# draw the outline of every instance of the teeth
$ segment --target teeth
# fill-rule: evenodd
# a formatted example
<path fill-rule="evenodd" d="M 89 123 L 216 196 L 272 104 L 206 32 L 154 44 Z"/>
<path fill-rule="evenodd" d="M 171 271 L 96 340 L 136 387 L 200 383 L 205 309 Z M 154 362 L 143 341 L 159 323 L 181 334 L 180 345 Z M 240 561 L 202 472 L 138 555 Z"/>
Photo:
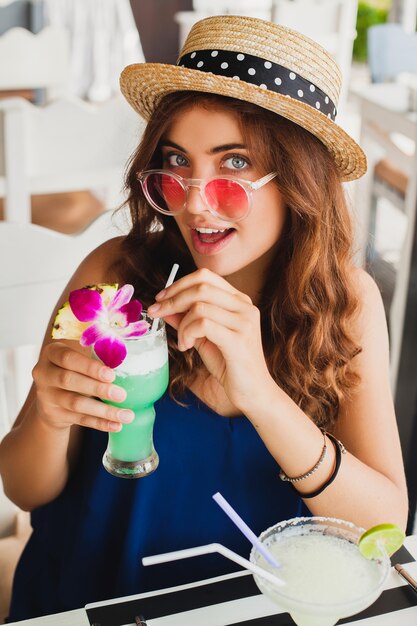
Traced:
<path fill-rule="evenodd" d="M 227 229 L 218 230 L 214 229 L 206 228 L 195 228 L 199 233 L 208 234 L 221 232 L 221 233 L 226 231 Z"/>

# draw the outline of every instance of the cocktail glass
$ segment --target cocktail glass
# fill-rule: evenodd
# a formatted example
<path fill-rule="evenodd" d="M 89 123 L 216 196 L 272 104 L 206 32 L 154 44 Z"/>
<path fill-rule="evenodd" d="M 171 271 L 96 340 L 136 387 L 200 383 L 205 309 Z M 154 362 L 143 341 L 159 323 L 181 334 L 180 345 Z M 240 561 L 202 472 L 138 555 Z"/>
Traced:
<path fill-rule="evenodd" d="M 154 404 L 164 393 L 167 388 L 169 375 L 168 366 L 168 355 L 165 325 L 162 319 L 158 319 L 156 330 L 135 338 L 126 340 L 127 356 L 120 366 L 114 369 L 116 376 L 114 383 L 127 391 L 125 402 L 106 402 L 115 406 L 131 409 L 136 415 L 131 423 L 123 425 L 121 431 L 109 434 L 108 445 L 103 457 L 103 464 L 106 470 L 113 475 L 125 478 L 138 478 L 146 476 L 155 471 L 159 463 L 159 458 L 153 443 L 153 431 L 155 416 Z M 142 317 L 152 324 L 152 320 L 143 313 Z"/>
<path fill-rule="evenodd" d="M 333 626 L 339 619 L 353 615 L 365 609 L 375 601 L 381 593 L 390 570 L 390 561 L 387 555 L 380 558 L 369 560 L 361 555 L 357 546 L 359 538 L 364 531 L 348 522 L 331 518 L 317 517 L 292 519 L 277 524 L 262 533 L 259 538 L 283 566 L 276 573 L 287 585 L 279 587 L 256 575 L 254 579 L 261 592 L 289 613 L 298 626 Z M 275 571 L 254 547 L 250 555 L 251 562 L 270 571 Z"/>

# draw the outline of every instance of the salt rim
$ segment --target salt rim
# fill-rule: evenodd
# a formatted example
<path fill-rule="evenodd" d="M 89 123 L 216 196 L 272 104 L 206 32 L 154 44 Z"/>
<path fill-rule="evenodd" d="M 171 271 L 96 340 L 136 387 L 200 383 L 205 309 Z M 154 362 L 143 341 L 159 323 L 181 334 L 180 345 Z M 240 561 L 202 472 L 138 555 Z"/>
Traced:
<path fill-rule="evenodd" d="M 364 532 L 364 529 L 348 521 L 339 518 L 312 516 L 310 517 L 297 517 L 282 521 L 269 527 L 260 534 L 259 538 L 261 542 L 267 533 L 274 531 L 283 526 L 293 528 L 302 522 L 312 522 L 310 526 L 314 526 L 314 522 L 323 523 L 335 523 L 342 527 L 342 525 L 355 531 Z M 387 555 L 379 559 L 373 560 L 387 566 L 378 588 L 382 588 L 386 581 L 391 570 L 391 562 Z M 305 611 L 310 607 L 321 607 L 324 605 L 311 602 L 304 602 L 299 600 L 299 604 Z M 338 609 L 342 611 L 347 611 L 353 602 L 344 602 L 338 604 Z M 256 549 L 252 548 L 248 559 L 256 565 L 255 556 Z M 274 593 L 279 596 L 281 594 L 285 600 L 285 593 L 279 589 L 274 588 Z M 375 589 L 364 596 L 363 600 L 368 597 L 373 597 L 375 593 Z M 256 576 L 254 576 L 256 582 Z M 264 582 L 263 584 L 268 584 Z"/>

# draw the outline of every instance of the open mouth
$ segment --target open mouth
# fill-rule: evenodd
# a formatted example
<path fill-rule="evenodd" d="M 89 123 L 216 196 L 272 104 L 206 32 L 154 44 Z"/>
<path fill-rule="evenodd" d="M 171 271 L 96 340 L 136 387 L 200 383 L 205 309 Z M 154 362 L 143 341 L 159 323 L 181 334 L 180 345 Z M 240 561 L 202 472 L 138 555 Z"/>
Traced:
<path fill-rule="evenodd" d="M 223 248 L 233 237 L 236 232 L 237 232 L 235 228 L 216 229 L 208 228 L 192 228 L 191 232 L 193 244 L 197 252 L 204 254 L 208 254 L 216 252 Z"/>
<path fill-rule="evenodd" d="M 196 228 L 195 231 L 199 240 L 204 243 L 216 243 L 229 235 L 231 231 L 236 230 L 233 228 L 217 230 L 208 228 Z"/>

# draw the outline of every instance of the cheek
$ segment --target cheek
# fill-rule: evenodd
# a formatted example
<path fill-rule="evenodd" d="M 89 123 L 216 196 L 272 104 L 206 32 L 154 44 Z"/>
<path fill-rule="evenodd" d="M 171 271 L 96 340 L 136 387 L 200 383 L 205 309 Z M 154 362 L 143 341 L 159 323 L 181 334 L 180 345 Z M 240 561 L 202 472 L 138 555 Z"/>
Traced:
<path fill-rule="evenodd" d="M 264 202 L 260 201 L 256 208 L 257 210 L 253 211 L 250 227 L 258 241 L 263 240 L 266 245 L 270 244 L 272 245 L 278 241 L 283 231 L 287 216 L 288 210 L 284 204 L 280 195 L 278 198 L 274 195 L 266 198 Z"/>

